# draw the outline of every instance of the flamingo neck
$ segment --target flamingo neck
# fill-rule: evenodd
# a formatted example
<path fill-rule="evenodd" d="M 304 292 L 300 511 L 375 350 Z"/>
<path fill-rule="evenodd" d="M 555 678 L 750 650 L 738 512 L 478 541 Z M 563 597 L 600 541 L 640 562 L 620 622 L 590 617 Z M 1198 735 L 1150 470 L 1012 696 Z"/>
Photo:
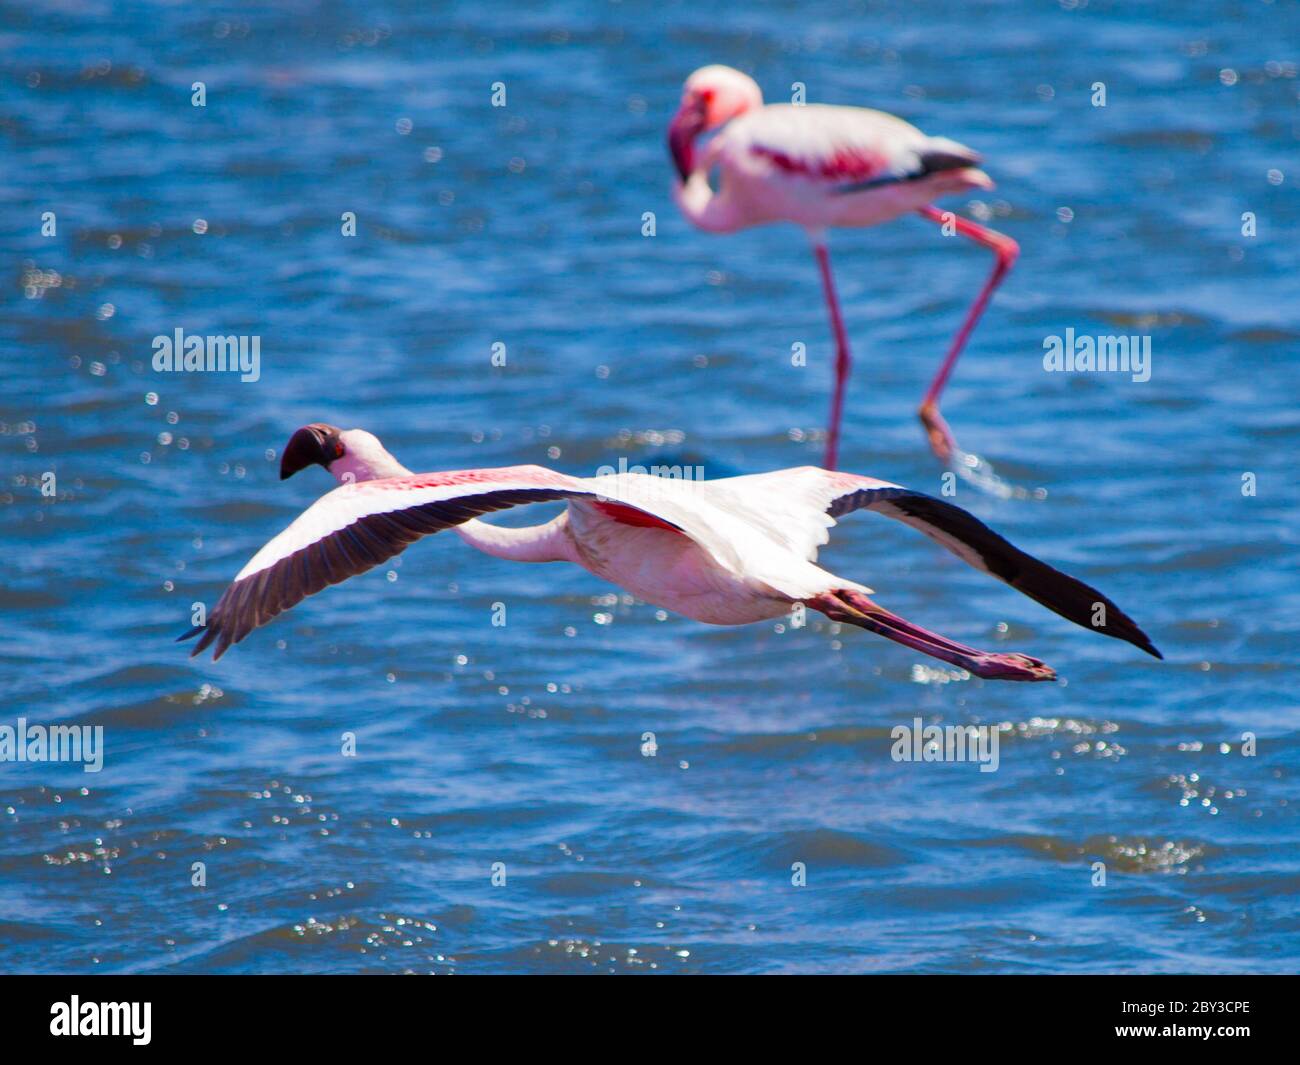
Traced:
<path fill-rule="evenodd" d="M 736 212 L 725 196 L 718 196 L 708 180 L 708 174 L 705 168 L 693 171 L 684 183 L 677 183 L 674 192 L 675 198 L 682 212 L 692 224 L 704 230 L 714 232 L 729 232 L 739 228 L 740 222 Z"/>
<path fill-rule="evenodd" d="M 568 531 L 568 515 L 566 511 L 545 524 L 520 528 L 497 527 L 474 518 L 453 527 L 455 532 L 464 542 L 484 553 L 504 560 L 524 562 L 578 561 L 577 554 Z"/>
<path fill-rule="evenodd" d="M 376 441 L 371 442 L 363 439 L 358 443 L 349 441 L 346 453 L 330 464 L 328 470 L 340 484 L 374 480 L 384 478 L 409 476 L 412 472 L 399 462 Z"/>

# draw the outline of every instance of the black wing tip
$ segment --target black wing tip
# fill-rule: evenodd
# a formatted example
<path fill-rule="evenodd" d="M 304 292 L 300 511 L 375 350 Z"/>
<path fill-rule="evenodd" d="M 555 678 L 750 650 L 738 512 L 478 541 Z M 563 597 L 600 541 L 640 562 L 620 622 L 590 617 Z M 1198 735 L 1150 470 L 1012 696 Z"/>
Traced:
<path fill-rule="evenodd" d="M 196 636 L 202 637 L 190 650 L 189 657 L 193 658 L 199 655 L 207 649 L 219 635 L 219 631 L 209 625 L 195 626 L 175 639 L 175 642 L 180 643 L 191 639 Z M 219 646 L 213 657 L 214 663 L 231 644 L 227 643 Z"/>
<path fill-rule="evenodd" d="M 1112 603 L 1111 608 L 1118 616 L 1118 624 L 1113 627 L 1108 625 L 1096 627 L 1096 631 L 1108 636 L 1128 642 L 1147 654 L 1163 662 L 1164 656 L 1142 629 Z"/>
<path fill-rule="evenodd" d="M 959 152 L 952 148 L 933 148 L 922 152 L 919 157 L 922 165 L 921 177 L 938 172 L 976 167 L 983 163 L 983 157 L 977 152 L 970 150 Z"/>
<path fill-rule="evenodd" d="M 1144 635 L 1143 642 L 1132 641 L 1137 646 L 1145 652 L 1158 660 L 1164 661 L 1164 656 L 1160 650 Z"/>
<path fill-rule="evenodd" d="M 1140 627 L 1111 600 L 1095 588 L 1022 551 L 962 507 L 917 491 L 895 487 L 857 490 L 845 493 L 833 500 L 827 512 L 834 518 L 851 509 L 854 497 L 865 493 L 952 536 L 973 549 L 981 556 L 990 574 L 1004 581 L 1013 588 L 1075 624 L 1130 643 L 1158 660 L 1164 661 L 1164 656 Z M 1098 626 L 1089 619 L 1098 605 L 1104 605 L 1108 622 Z"/>

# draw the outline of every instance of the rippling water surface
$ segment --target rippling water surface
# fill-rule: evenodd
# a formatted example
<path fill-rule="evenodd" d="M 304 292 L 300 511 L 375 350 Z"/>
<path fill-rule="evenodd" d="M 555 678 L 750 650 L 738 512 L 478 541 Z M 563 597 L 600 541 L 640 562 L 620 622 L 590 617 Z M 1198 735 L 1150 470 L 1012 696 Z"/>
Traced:
<path fill-rule="evenodd" d="M 1156 5 L 1014 3 L 787 5 L 628 3 L 229 5 L 215 15 L 181 3 L 0 4 L 0 237 L 3 241 L 3 718 L 104 726 L 105 768 L 0 763 L 0 968 L 42 971 L 1286 971 L 1300 962 L 1297 676 L 1300 618 L 1295 461 L 1300 440 L 1297 8 L 1248 0 Z M 981 149 L 998 190 L 951 205 L 1018 238 L 1024 252 L 961 363 L 944 408 L 964 443 L 1045 500 L 996 500 L 961 484 L 958 503 L 1126 604 L 1167 654 L 1164 663 L 1080 631 L 890 522 L 862 513 L 843 522 L 822 561 L 877 588 L 883 602 L 963 641 L 1022 649 L 1055 664 L 1063 683 L 1027 686 L 954 679 L 897 645 L 823 623 L 710 629 L 629 600 L 578 569 L 499 563 L 442 536 L 282 617 L 214 665 L 171 642 L 257 548 L 329 485 L 319 469 L 279 483 L 276 450 L 305 421 L 369 427 L 416 470 L 540 462 L 578 475 L 672 450 L 716 474 L 817 462 L 832 353 L 815 268 L 799 231 L 778 226 L 719 239 L 691 230 L 671 204 L 663 135 L 685 73 L 710 60 L 751 69 L 773 99 L 803 81 L 811 100 L 875 105 Z M 942 472 L 924 448 L 914 406 L 989 259 L 914 219 L 832 241 L 857 356 L 842 463 L 937 493 Z M 261 336 L 261 381 L 153 372 L 151 338 L 175 330 Z M 1001 724 L 1001 768 L 892 762 L 890 729 L 919 717 L 937 724 Z M 1152 379 L 1043 373 L 1043 338 L 1065 331 L 1152 337 Z"/>

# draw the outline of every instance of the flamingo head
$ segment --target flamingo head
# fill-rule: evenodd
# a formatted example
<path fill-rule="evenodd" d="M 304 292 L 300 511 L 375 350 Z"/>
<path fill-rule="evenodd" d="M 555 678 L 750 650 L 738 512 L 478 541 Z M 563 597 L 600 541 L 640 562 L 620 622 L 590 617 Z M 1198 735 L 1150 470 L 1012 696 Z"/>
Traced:
<path fill-rule="evenodd" d="M 280 470 L 280 479 L 284 480 L 310 465 L 317 463 L 328 470 L 331 463 L 345 454 L 346 449 L 340 430 L 333 426 L 321 423 L 314 423 L 298 429 L 291 437 L 282 452 Z"/>
<path fill-rule="evenodd" d="M 693 169 L 694 157 L 694 142 L 700 134 L 717 128 L 739 115 L 762 106 L 762 93 L 756 82 L 746 74 L 724 65 L 709 65 L 699 69 L 689 76 L 684 85 L 681 104 L 669 127 L 668 140 L 676 168 L 682 181 L 686 181 Z"/>
<path fill-rule="evenodd" d="M 343 430 L 324 423 L 312 423 L 297 430 L 286 444 L 281 457 L 280 476 L 282 480 L 313 464 L 321 465 L 342 484 L 392 475 L 389 468 L 395 461 L 373 434 L 361 429 Z"/>

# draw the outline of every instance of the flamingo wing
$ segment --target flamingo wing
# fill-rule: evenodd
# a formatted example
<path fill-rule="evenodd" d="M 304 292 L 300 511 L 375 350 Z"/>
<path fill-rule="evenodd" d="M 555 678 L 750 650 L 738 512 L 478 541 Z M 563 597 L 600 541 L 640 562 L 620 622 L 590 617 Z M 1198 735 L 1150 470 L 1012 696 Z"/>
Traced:
<path fill-rule="evenodd" d="M 847 182 L 838 186 L 834 190 L 837 195 L 864 191 L 881 186 L 916 181 L 943 171 L 964 169 L 978 166 L 983 160 L 977 152 L 947 138 L 926 138 L 926 143 L 911 150 L 909 157 L 891 171 Z"/>
<path fill-rule="evenodd" d="M 191 654 L 196 655 L 215 642 L 214 661 L 251 632 L 310 595 L 381 564 L 418 539 L 486 513 L 514 506 L 553 500 L 598 497 L 583 481 L 537 466 L 421 474 L 345 484 L 324 495 L 253 556 L 229 586 L 202 626 L 196 626 L 178 639 L 183 640 L 202 634 Z M 671 521 L 630 502 L 623 504 L 665 525 Z"/>
<path fill-rule="evenodd" d="M 874 511 L 917 529 L 973 567 L 996 578 L 1075 624 L 1131 643 L 1157 658 L 1163 657 L 1140 627 L 1105 594 L 1022 551 L 970 513 L 951 503 L 874 478 L 807 467 L 714 482 L 748 496 L 754 506 L 767 499 L 777 521 L 788 524 L 787 536 L 812 546 L 810 558 L 815 558 L 816 547 L 826 542 L 829 527 L 845 514 L 861 509 Z"/>
<path fill-rule="evenodd" d="M 708 481 L 710 497 L 727 511 L 761 532 L 778 546 L 808 561 L 816 562 L 819 548 L 829 542 L 829 529 L 837 523 L 828 511 L 826 471 L 809 466 L 766 473 L 726 478 Z"/>
<path fill-rule="evenodd" d="M 723 133 L 730 158 L 743 152 L 751 166 L 764 167 L 774 173 L 812 180 L 835 193 L 846 193 L 922 178 L 939 170 L 975 166 L 981 161 L 978 154 L 952 140 L 929 137 L 907 122 L 886 113 L 864 108 L 823 105 L 771 105 L 739 119 Z"/>

